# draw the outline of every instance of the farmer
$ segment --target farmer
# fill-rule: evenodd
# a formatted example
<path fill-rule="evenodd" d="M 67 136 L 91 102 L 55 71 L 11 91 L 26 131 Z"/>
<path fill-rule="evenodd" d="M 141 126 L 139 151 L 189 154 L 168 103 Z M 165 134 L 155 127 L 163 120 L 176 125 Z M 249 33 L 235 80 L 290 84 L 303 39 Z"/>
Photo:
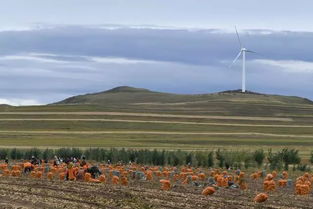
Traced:
<path fill-rule="evenodd" d="M 88 167 L 86 171 L 91 174 L 92 178 L 97 178 L 100 174 L 101 176 L 101 172 L 97 166 L 93 166 L 89 168 Z"/>
<path fill-rule="evenodd" d="M 23 164 L 24 168 L 24 173 L 30 173 L 33 169 L 34 168 L 33 164 L 29 162 L 26 162 Z"/>
<path fill-rule="evenodd" d="M 74 165 L 71 161 L 68 165 L 68 166 L 67 172 L 66 179 L 72 181 L 76 180 L 76 177 L 74 171 Z"/>
<path fill-rule="evenodd" d="M 33 165 L 34 165 L 38 164 L 37 160 L 33 155 L 31 158 L 31 162 L 29 162 Z"/>
<path fill-rule="evenodd" d="M 85 156 L 80 157 L 82 158 L 81 163 L 80 161 L 80 166 L 83 167 L 87 164 L 86 161 L 86 160 Z"/>
<path fill-rule="evenodd" d="M 59 159 L 57 156 L 54 156 L 54 161 L 53 162 L 54 166 L 58 166 L 60 164 L 60 160 Z"/>

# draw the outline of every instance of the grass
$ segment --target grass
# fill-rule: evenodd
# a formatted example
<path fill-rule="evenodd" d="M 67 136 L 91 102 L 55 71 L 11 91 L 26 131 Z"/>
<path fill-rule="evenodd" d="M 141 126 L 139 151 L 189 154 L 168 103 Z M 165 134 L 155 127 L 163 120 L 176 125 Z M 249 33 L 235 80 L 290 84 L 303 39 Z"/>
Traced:
<path fill-rule="evenodd" d="M 116 122 L 86 121 L 0 121 L 0 131 L 57 131 L 61 130 L 76 131 L 105 131 L 103 130 L 112 131 L 130 131 L 134 130 L 139 131 L 157 131 L 170 132 L 168 131 L 177 132 L 179 131 L 184 132 L 192 132 L 199 133 L 203 132 L 224 133 L 269 133 L 273 134 L 294 135 L 296 134 L 301 135 L 309 135 L 313 139 L 313 127 L 297 127 L 293 128 L 285 127 L 256 127 L 234 126 L 214 125 L 206 125 L 176 124 L 174 123 L 162 124 L 151 122 L 140 123 L 136 122 Z"/>
<path fill-rule="evenodd" d="M 161 136 L 157 134 L 108 134 L 61 134 L 51 133 L 53 134 L 45 133 L 0 133 L 0 145 L 5 146 L 11 146 L 15 145 L 20 146 L 30 146 L 34 145 L 39 146 L 56 146 L 63 147 L 61 146 L 86 147 L 142 147 L 153 148 L 162 147 L 168 149 L 180 148 L 189 149 L 195 148 L 208 149 L 215 145 L 219 146 L 234 145 L 242 146 L 269 146 L 267 147 L 276 146 L 313 146 L 313 139 L 302 139 L 296 140 L 293 138 L 289 139 L 283 138 L 263 137 L 253 136 L 255 137 L 247 136 L 214 136 L 210 137 L 193 135 L 189 136 L 183 135 L 163 135 Z"/>

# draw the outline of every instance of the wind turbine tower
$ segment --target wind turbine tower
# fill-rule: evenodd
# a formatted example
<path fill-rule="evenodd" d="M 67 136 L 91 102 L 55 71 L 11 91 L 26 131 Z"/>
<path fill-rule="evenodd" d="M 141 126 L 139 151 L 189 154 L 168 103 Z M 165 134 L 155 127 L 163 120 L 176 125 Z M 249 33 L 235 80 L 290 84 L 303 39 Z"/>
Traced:
<path fill-rule="evenodd" d="M 249 50 L 243 46 L 241 41 L 236 27 L 235 28 L 236 32 L 239 44 L 240 44 L 240 50 L 238 54 L 230 66 L 231 67 L 240 57 L 241 55 L 242 57 L 242 91 L 243 93 L 246 92 L 246 52 L 251 53 L 256 53 L 256 52 Z"/>

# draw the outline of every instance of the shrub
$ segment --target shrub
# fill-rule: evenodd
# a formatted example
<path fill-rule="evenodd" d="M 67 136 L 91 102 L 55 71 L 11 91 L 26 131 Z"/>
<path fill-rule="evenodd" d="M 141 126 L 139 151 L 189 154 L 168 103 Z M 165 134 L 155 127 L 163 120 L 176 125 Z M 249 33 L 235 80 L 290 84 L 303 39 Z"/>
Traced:
<path fill-rule="evenodd" d="M 33 155 L 35 158 L 41 158 L 42 156 L 42 151 L 40 149 L 36 148 L 33 148 L 25 150 L 23 158 L 26 159 L 31 159 Z"/>
<path fill-rule="evenodd" d="M 262 148 L 253 152 L 225 150 L 218 149 L 217 151 L 198 151 L 194 152 L 177 150 L 178 151 L 153 150 L 143 149 L 145 150 L 122 149 L 110 148 L 112 149 L 96 148 L 91 148 L 83 150 L 78 148 L 70 148 L 48 149 L 42 150 L 37 148 L 25 149 L 12 148 L 12 149 L 0 148 L 0 159 L 10 158 L 15 160 L 24 159 L 30 159 L 33 155 L 37 158 L 47 160 L 52 159 L 55 155 L 64 159 L 72 157 L 81 158 L 81 156 L 85 156 L 89 160 L 94 160 L 100 162 L 109 160 L 113 163 L 121 162 L 126 163 L 130 161 L 140 164 L 153 165 L 165 165 L 176 166 L 189 164 L 194 166 L 207 167 L 213 167 L 215 163 L 214 158 L 215 157 L 219 167 L 234 168 L 240 168 L 243 166 L 246 168 L 253 166 L 255 161 L 259 168 L 261 167 L 266 156 Z M 292 149 L 282 149 L 281 151 L 274 153 L 270 149 L 267 156 L 267 158 L 271 169 L 281 169 L 284 165 L 284 169 L 288 169 L 289 165 L 293 164 L 295 169 L 300 169 L 302 165 L 296 167 L 301 161 L 298 150 Z M 311 163 L 313 163 L 313 150 L 311 156 Z"/>
<path fill-rule="evenodd" d="M 306 164 L 298 164 L 297 169 L 298 170 L 302 171 L 303 172 L 309 172 L 310 170 L 310 166 L 309 166 Z"/>
<path fill-rule="evenodd" d="M 219 148 L 216 152 L 216 159 L 219 160 L 219 167 L 226 167 L 226 169 L 231 168 L 241 168 L 243 164 L 244 165 L 248 167 L 250 166 L 251 162 L 251 158 L 252 158 L 251 154 L 244 151 L 229 151 L 223 150 L 222 152 Z"/>
<path fill-rule="evenodd" d="M 9 150 L 7 149 L 0 149 L 0 159 L 4 160 L 5 159 L 9 156 Z"/>
<path fill-rule="evenodd" d="M 208 156 L 207 165 L 209 167 L 213 167 L 214 165 L 214 155 L 213 157 L 214 153 L 213 152 L 209 152 Z"/>
<path fill-rule="evenodd" d="M 284 163 L 285 170 L 288 170 L 289 169 L 289 165 L 292 164 L 295 166 L 295 165 L 300 163 L 301 162 L 301 158 L 299 157 L 298 150 L 293 149 L 289 150 L 287 149 L 283 149 L 281 152 L 282 159 Z"/>
<path fill-rule="evenodd" d="M 207 165 L 207 157 L 206 153 L 202 152 L 196 152 L 195 154 L 195 158 L 197 162 L 197 166 L 204 167 L 208 166 Z"/>
<path fill-rule="evenodd" d="M 19 149 L 13 148 L 10 152 L 10 158 L 14 160 L 17 160 L 22 158 L 23 156 L 23 151 Z"/>
<path fill-rule="evenodd" d="M 45 149 L 42 154 L 42 158 L 45 160 L 48 160 L 53 158 L 55 154 L 54 151 L 55 150 L 49 149 Z"/>
<path fill-rule="evenodd" d="M 270 169 L 272 170 L 276 169 L 280 170 L 282 167 L 283 160 L 282 159 L 282 154 L 280 152 L 276 153 L 272 153 L 272 151 L 270 148 L 268 152 L 268 158 L 267 156 L 268 161 L 270 164 Z"/>
<path fill-rule="evenodd" d="M 179 150 L 175 152 L 173 152 L 172 157 L 173 155 L 172 159 L 173 157 L 172 162 L 173 166 L 182 165 L 185 163 L 186 153 L 180 150 Z"/>
<path fill-rule="evenodd" d="M 224 168 L 225 161 L 225 157 L 220 149 L 219 148 L 216 152 L 216 159 L 219 161 L 218 166 L 222 168 L 223 166 Z"/>
<path fill-rule="evenodd" d="M 192 164 L 192 153 L 188 153 L 186 156 L 186 160 L 185 161 L 187 165 L 190 164 Z"/>
<path fill-rule="evenodd" d="M 238 163 L 236 160 L 236 153 L 232 151 L 224 151 L 223 153 L 225 161 L 225 165 L 226 169 L 227 169 L 234 166 L 235 162 L 237 165 Z"/>
<path fill-rule="evenodd" d="M 244 156 L 244 165 L 245 169 L 249 169 L 247 168 L 251 167 L 253 159 L 253 154 L 249 153 L 245 153 Z"/>
<path fill-rule="evenodd" d="M 259 168 L 261 167 L 265 158 L 265 154 L 263 149 L 260 149 L 256 150 L 253 154 L 253 158 Z"/>
<path fill-rule="evenodd" d="M 82 156 L 83 152 L 79 149 L 77 148 L 73 148 L 72 147 L 71 152 L 72 157 L 76 157 L 74 158 L 78 159 Z"/>
<path fill-rule="evenodd" d="M 70 158 L 71 156 L 71 152 L 70 148 L 59 148 L 61 149 L 57 149 L 55 152 L 55 154 L 59 157 L 64 158 L 62 159 Z"/>

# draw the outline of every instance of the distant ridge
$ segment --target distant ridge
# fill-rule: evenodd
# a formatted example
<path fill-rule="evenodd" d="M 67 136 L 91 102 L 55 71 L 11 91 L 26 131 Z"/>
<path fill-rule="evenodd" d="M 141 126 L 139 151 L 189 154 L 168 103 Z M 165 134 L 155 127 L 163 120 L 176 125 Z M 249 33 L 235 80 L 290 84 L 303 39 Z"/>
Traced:
<path fill-rule="evenodd" d="M 167 103 L 188 102 L 209 101 L 244 102 L 242 101 L 248 102 L 277 103 L 284 104 L 282 103 L 291 104 L 313 104 L 311 100 L 299 97 L 293 96 L 286 96 L 265 94 L 249 91 L 242 93 L 241 90 L 231 90 L 208 94 L 178 94 L 157 92 L 142 88 L 136 88 L 128 86 L 120 86 L 106 91 L 101 92 L 75 96 L 68 98 L 54 104 L 91 104 L 104 105 L 108 104 L 110 105 L 119 104 L 117 105 L 125 104 L 148 103 Z"/>
<path fill-rule="evenodd" d="M 0 104 L 0 107 L 2 108 L 9 107 L 13 107 L 11 105 L 7 104 Z"/>
<path fill-rule="evenodd" d="M 150 90 L 142 88 L 136 88 L 128 86 L 119 86 L 103 92 L 101 93 L 112 93 L 127 92 L 151 92 Z"/>
<path fill-rule="evenodd" d="M 235 93 L 244 94 L 252 94 L 259 95 L 263 95 L 265 94 L 249 91 L 248 90 L 244 93 L 243 93 L 241 89 L 236 89 L 238 90 L 229 90 L 216 93 L 219 94 L 230 94 Z"/>

